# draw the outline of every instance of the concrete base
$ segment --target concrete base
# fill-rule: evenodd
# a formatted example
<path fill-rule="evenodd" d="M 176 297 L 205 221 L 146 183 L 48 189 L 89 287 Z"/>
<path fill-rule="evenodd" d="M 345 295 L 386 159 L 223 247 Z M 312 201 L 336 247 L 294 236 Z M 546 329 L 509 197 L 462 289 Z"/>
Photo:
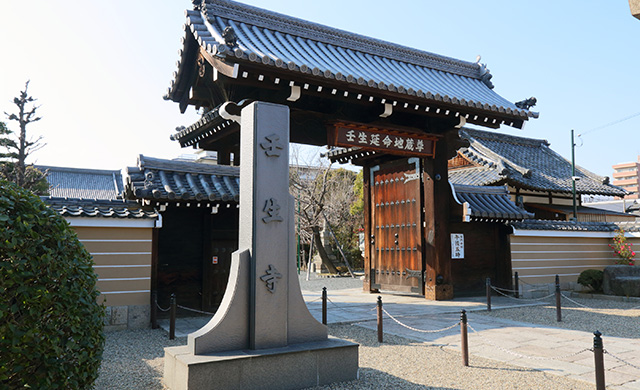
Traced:
<path fill-rule="evenodd" d="M 358 373 L 358 344 L 330 337 L 327 341 L 293 344 L 282 348 L 220 352 L 204 355 L 193 355 L 186 346 L 165 348 L 164 384 L 171 390 L 258 389 L 298 389 L 357 379 Z"/>
<path fill-rule="evenodd" d="M 104 331 L 112 331 L 130 329 L 144 329 L 150 327 L 150 305 L 130 305 L 128 306 L 106 306 L 106 315 L 104 319 Z"/>
<path fill-rule="evenodd" d="M 440 285 L 432 286 L 425 285 L 425 298 L 428 300 L 453 300 L 453 286 L 450 284 L 444 284 Z"/>

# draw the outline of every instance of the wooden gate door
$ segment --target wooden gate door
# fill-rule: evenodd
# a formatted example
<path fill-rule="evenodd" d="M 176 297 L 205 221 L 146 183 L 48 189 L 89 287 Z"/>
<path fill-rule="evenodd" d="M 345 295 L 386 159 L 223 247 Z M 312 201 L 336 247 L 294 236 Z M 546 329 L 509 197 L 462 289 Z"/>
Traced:
<path fill-rule="evenodd" d="M 371 168 L 371 229 L 373 233 L 371 238 L 371 288 L 411 292 L 424 294 L 424 267 L 422 255 L 422 215 L 420 158 L 410 158 L 384 164 Z"/>

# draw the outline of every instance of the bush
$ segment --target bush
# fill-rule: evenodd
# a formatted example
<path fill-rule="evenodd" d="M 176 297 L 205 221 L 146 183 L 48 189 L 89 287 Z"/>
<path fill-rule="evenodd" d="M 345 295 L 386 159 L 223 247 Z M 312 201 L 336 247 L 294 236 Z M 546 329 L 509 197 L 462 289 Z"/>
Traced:
<path fill-rule="evenodd" d="M 578 278 L 577 282 L 581 285 L 589 288 L 593 291 L 597 292 L 602 291 L 603 279 L 603 271 L 594 269 L 589 269 L 582 271 Z"/>
<path fill-rule="evenodd" d="M 93 271 L 91 258 L 65 220 L 42 202 L 37 196 L 6 181 L 0 181 L 0 388 L 67 389 L 82 389 L 91 388 L 98 374 L 104 342 L 103 328 L 104 306 L 97 303 L 96 276 Z"/>

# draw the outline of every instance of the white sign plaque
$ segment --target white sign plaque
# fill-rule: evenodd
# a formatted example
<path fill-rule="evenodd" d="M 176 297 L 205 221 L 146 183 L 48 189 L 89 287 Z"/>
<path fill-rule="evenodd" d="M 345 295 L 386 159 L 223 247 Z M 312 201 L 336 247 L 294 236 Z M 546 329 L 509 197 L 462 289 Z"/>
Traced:
<path fill-rule="evenodd" d="M 464 259 L 464 234 L 460 233 L 451 233 L 451 251 L 452 259 Z"/>

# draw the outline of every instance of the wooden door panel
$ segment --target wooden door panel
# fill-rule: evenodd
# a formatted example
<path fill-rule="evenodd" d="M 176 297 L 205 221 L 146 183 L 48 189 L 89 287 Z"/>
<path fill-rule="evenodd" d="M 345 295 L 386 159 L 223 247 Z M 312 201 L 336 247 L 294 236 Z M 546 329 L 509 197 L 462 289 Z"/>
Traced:
<path fill-rule="evenodd" d="M 411 158 L 380 165 L 371 169 L 371 186 L 372 190 L 371 215 L 373 238 L 371 249 L 371 274 L 372 288 L 378 288 L 416 292 L 422 292 L 423 280 L 420 191 L 421 180 L 419 159 Z"/>

